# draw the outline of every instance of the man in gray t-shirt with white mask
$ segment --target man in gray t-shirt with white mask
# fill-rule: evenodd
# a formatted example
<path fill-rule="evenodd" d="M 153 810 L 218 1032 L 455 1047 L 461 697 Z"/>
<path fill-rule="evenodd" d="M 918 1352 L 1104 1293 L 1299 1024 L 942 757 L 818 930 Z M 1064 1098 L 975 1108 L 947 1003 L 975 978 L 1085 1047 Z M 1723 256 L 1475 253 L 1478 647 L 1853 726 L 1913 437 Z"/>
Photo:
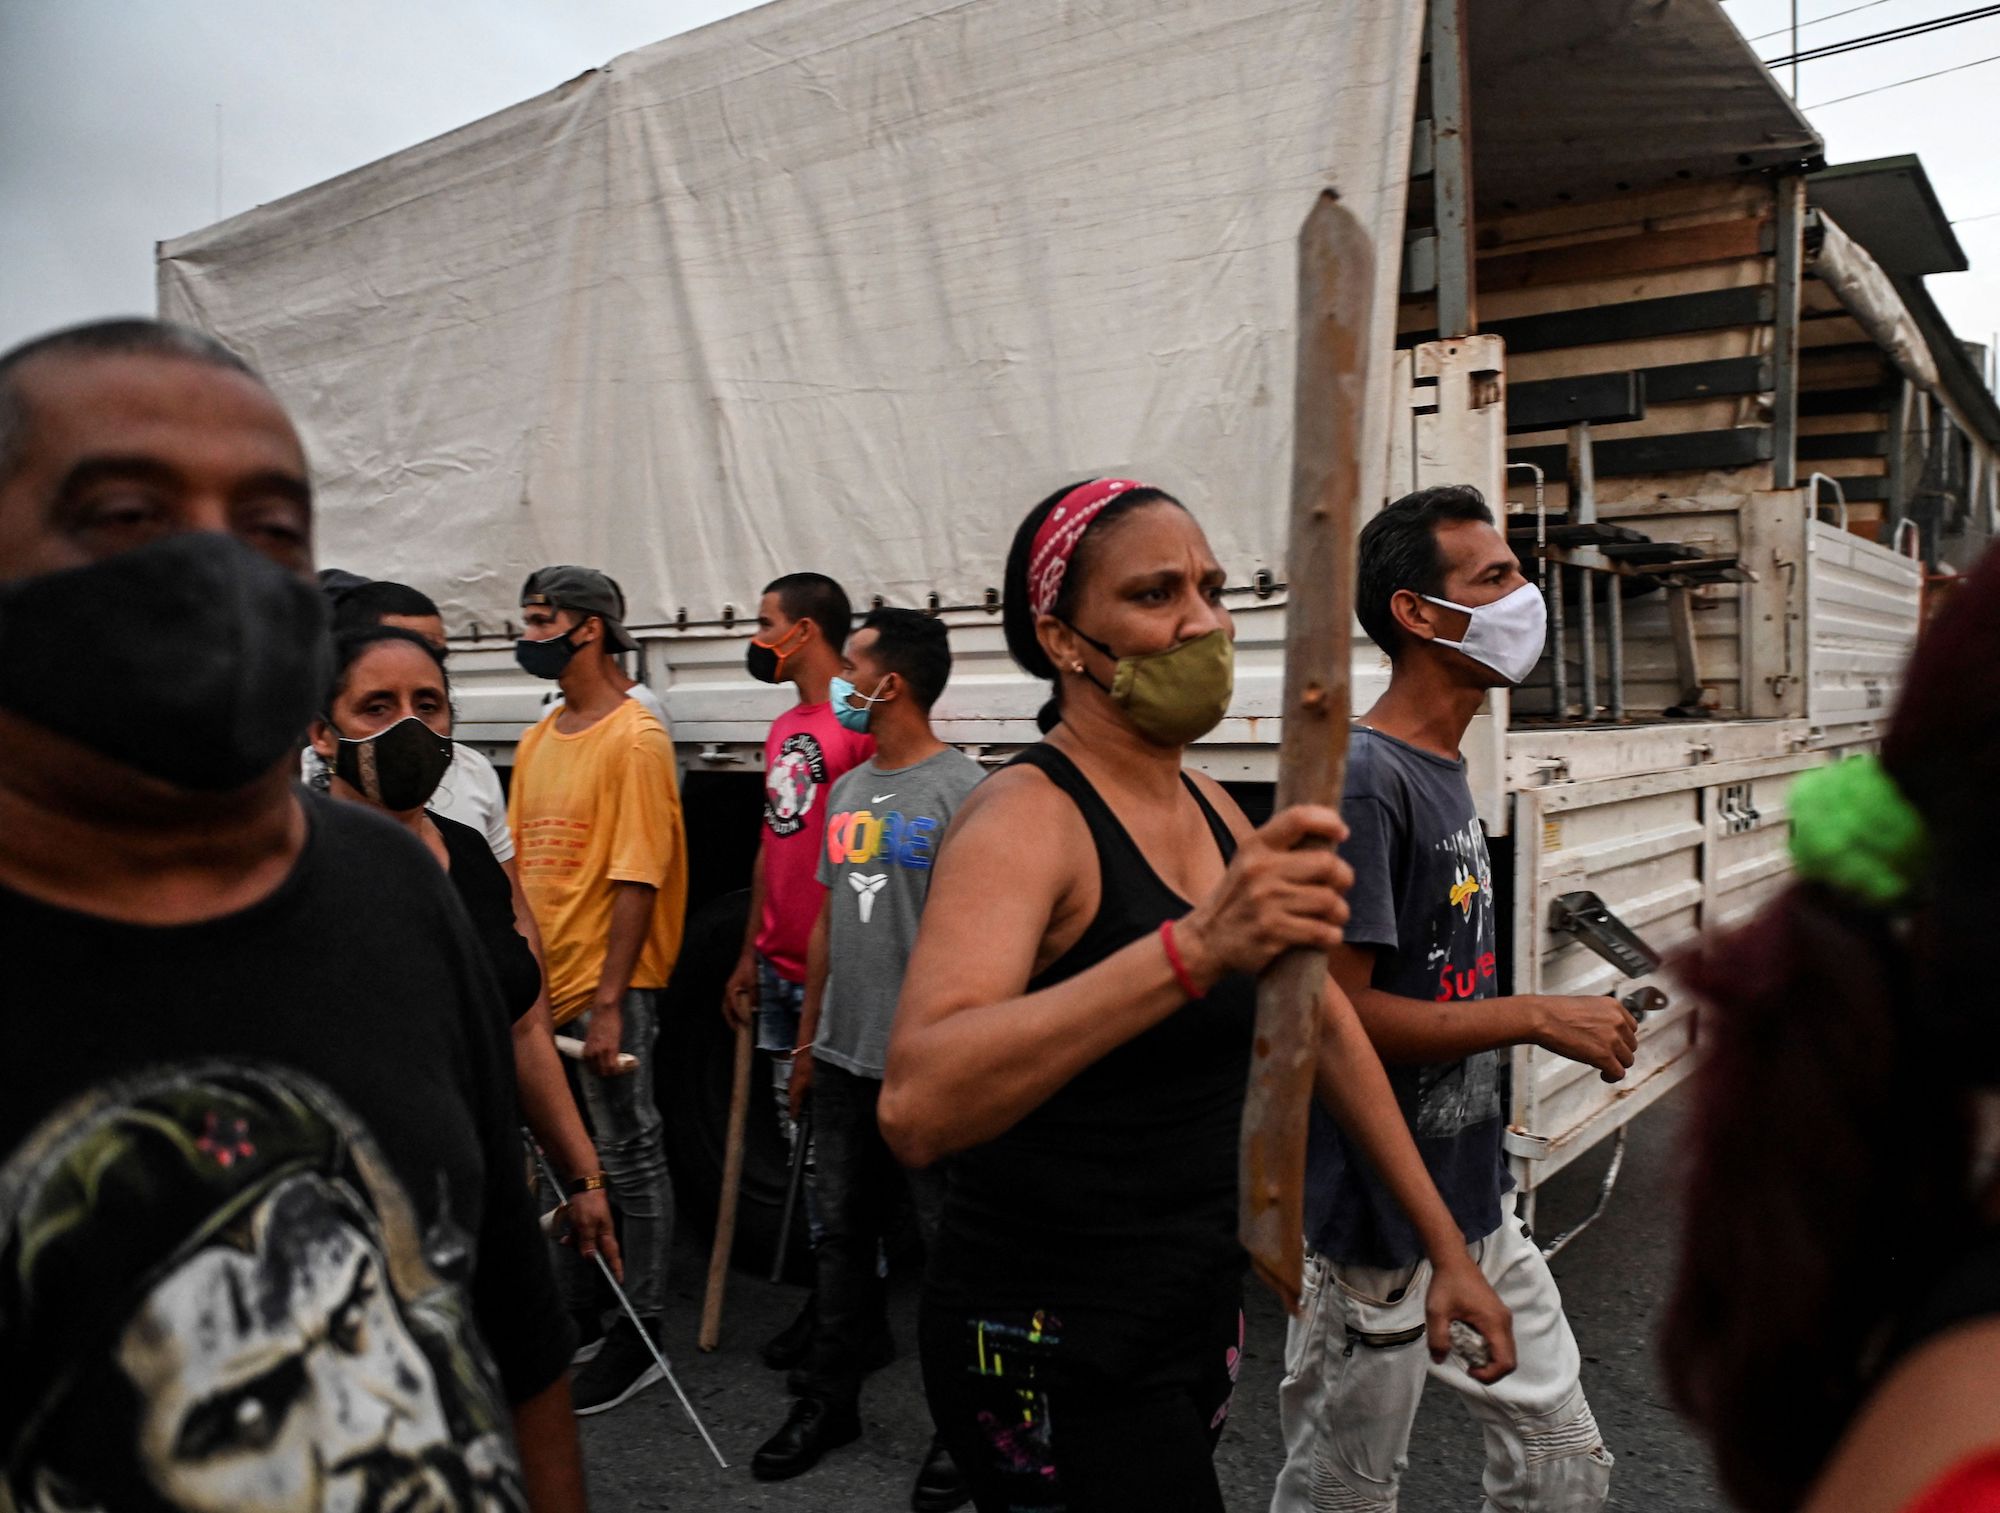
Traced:
<path fill-rule="evenodd" d="M 937 739 L 928 714 L 950 675 L 950 652 L 943 622 L 912 609 L 874 610 L 850 639 L 828 697 L 841 724 L 875 737 L 876 755 L 838 780 L 832 790 L 817 880 L 828 890 L 809 942 L 804 1006 L 790 1089 L 796 1118 L 810 1089 L 822 1233 L 815 1248 L 820 1328 L 797 1385 L 802 1391 L 784 1425 L 752 1460 L 759 1479 L 781 1479 L 804 1473 L 827 1451 L 859 1437 L 858 1395 L 870 1344 L 886 1333 L 879 1246 L 907 1191 L 927 1246 L 933 1241 L 943 1200 L 940 1172 L 904 1172 L 884 1143 L 875 1120 L 888 1040 L 938 848 L 952 816 L 984 775 L 976 762 Z M 916 1507 L 956 1507 L 963 1498 L 949 1455 L 934 1441 L 912 1501 Z"/>

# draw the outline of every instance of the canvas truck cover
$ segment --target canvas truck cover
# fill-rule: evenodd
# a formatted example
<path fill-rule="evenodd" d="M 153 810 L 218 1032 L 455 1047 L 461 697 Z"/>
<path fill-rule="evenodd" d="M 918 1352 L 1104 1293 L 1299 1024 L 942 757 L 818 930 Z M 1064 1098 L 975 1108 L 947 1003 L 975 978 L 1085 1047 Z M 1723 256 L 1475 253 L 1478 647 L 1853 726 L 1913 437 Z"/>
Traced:
<path fill-rule="evenodd" d="M 1332 185 L 1378 239 L 1378 350 L 1390 347 L 1424 7 L 1404 0 L 784 0 L 626 56 L 517 107 L 159 248 L 160 312 L 218 334 L 261 370 L 303 430 L 319 494 L 319 560 L 426 589 L 456 627 L 510 617 L 525 574 L 550 561 L 602 565 L 623 583 L 635 625 L 745 611 L 779 572 L 811 567 L 895 603 L 971 605 L 998 582 L 1013 529 L 1035 499 L 1079 475 L 1128 469 L 1178 494 L 1204 523 L 1233 582 L 1283 565 L 1294 340 L 1295 236 L 1320 187 Z M 1369 497 L 1381 494 L 1387 406 L 1369 450 Z"/>

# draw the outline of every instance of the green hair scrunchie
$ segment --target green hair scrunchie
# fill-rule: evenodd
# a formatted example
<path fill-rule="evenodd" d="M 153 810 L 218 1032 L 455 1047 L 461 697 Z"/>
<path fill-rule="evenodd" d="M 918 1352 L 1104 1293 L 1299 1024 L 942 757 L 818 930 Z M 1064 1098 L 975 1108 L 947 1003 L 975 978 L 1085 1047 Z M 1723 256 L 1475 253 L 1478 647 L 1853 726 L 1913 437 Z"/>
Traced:
<path fill-rule="evenodd" d="M 1876 756 L 1855 756 L 1805 773 L 1794 781 L 1789 798 L 1791 823 L 1790 852 L 1799 878 L 1822 883 L 1870 906 L 1887 909 L 1905 900 L 1924 872 L 1929 850 L 1925 823 Z"/>

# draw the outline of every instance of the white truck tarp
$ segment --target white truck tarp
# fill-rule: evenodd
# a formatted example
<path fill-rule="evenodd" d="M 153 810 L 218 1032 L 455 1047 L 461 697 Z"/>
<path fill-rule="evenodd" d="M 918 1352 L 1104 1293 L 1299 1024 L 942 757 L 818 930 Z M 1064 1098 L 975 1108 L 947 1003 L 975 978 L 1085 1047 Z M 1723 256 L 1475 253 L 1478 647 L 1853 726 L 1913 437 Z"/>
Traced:
<path fill-rule="evenodd" d="M 1331 184 L 1378 238 L 1377 351 L 1390 349 L 1424 7 L 1405 0 L 785 0 L 620 58 L 532 101 L 159 249 L 161 313 L 219 334 L 262 371 L 304 430 L 320 497 L 320 562 L 410 582 L 437 597 L 455 629 L 510 617 L 526 572 L 556 560 L 602 565 L 627 589 L 634 624 L 744 612 L 770 577 L 806 566 L 836 575 L 861 600 L 972 605 L 996 582 L 1014 525 L 1039 495 L 1091 470 L 1131 469 L 1179 494 L 1206 524 L 1233 582 L 1282 565 L 1292 397 L 1296 232 L 1320 187 Z M 1387 407 L 1378 417 L 1365 498 L 1381 494 Z"/>

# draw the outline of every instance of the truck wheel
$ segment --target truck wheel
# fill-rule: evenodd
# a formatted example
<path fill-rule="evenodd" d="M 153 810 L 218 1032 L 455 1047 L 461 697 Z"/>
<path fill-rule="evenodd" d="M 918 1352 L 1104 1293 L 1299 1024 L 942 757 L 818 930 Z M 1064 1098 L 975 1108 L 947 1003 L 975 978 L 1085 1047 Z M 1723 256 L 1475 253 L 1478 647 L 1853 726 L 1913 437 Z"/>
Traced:
<path fill-rule="evenodd" d="M 719 1202 L 734 1058 L 734 1035 L 720 1013 L 724 988 L 739 956 L 747 920 L 749 893 L 740 890 L 712 900 L 689 918 L 678 963 L 668 987 L 661 1028 L 656 1087 L 679 1222 L 711 1244 Z M 742 1178 L 733 1253 L 735 1267 L 768 1276 L 781 1222 L 790 1153 L 775 1112 L 769 1057 L 758 1051 L 752 1068 Z M 786 1276 L 803 1281 L 810 1276 L 810 1253 L 803 1197 L 793 1217 Z"/>

